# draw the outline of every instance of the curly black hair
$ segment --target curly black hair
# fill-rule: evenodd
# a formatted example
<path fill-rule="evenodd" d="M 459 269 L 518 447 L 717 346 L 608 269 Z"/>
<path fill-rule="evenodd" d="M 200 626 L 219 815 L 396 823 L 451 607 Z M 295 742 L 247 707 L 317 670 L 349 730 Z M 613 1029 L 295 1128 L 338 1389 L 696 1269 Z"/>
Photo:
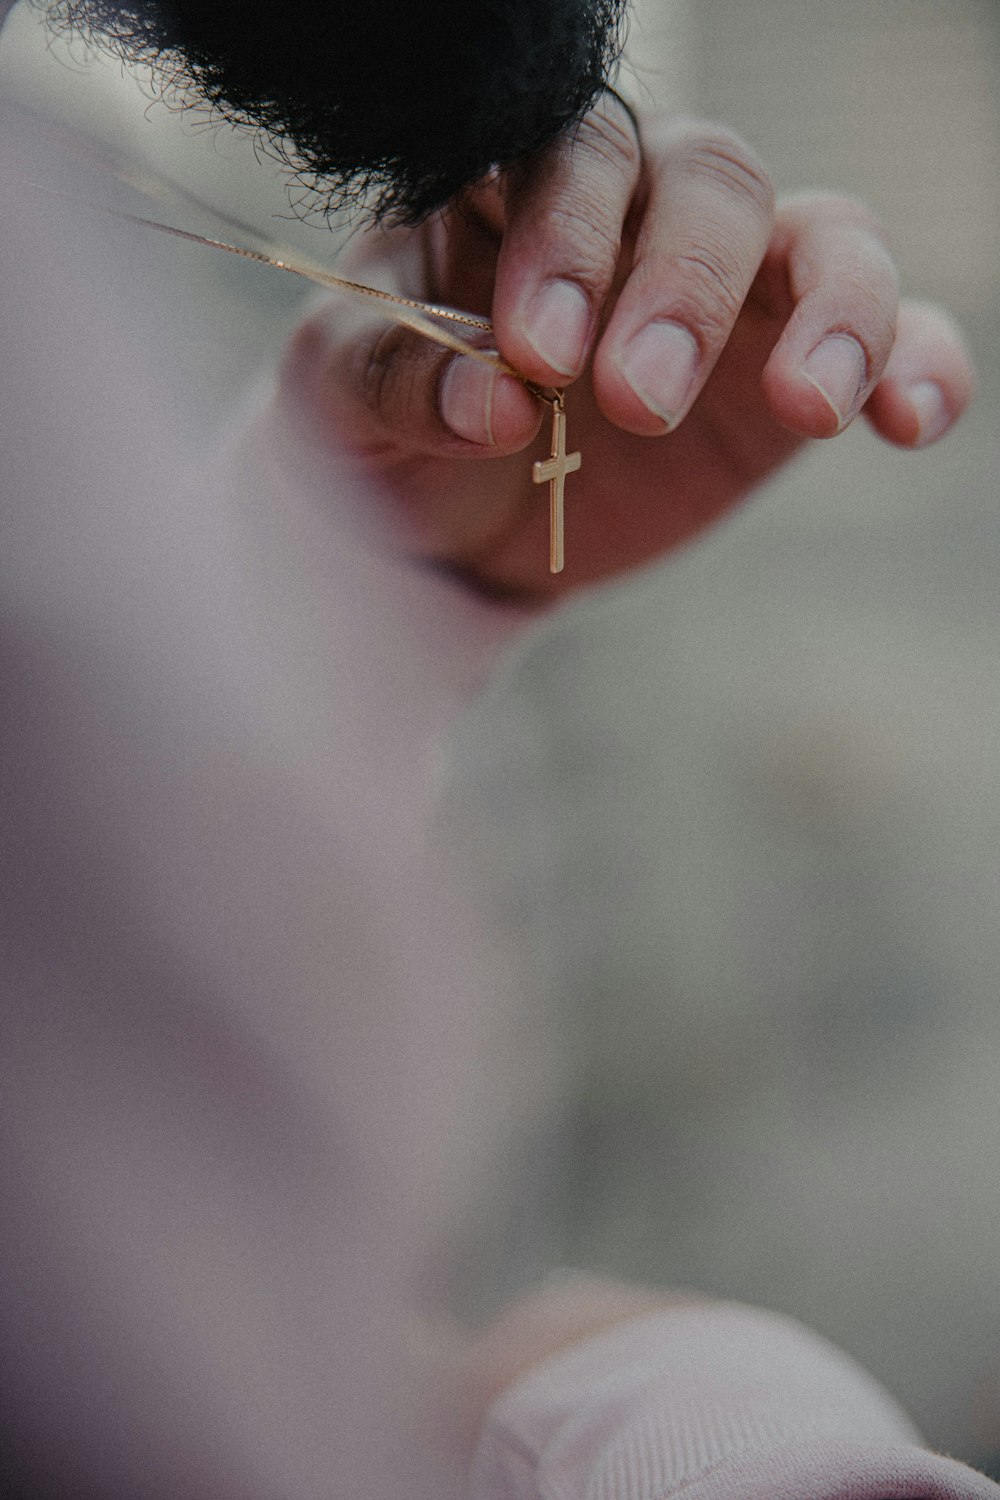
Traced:
<path fill-rule="evenodd" d="M 163 87 L 187 103 L 203 102 L 231 122 L 261 131 L 330 208 L 366 200 L 378 215 L 415 223 L 496 166 L 505 166 L 543 147 L 583 115 L 604 87 L 621 51 L 626 0 L 323 0 L 36 0 L 54 26 L 66 27 L 134 63 L 150 64 Z"/>

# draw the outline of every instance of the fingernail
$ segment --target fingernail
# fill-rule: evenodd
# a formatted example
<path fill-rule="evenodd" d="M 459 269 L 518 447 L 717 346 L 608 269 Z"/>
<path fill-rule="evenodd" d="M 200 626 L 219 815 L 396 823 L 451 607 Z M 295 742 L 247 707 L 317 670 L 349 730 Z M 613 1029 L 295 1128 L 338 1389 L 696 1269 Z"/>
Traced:
<path fill-rule="evenodd" d="M 935 440 L 948 428 L 951 416 L 941 387 L 933 380 L 917 381 L 909 387 L 906 394 L 918 418 L 917 446 L 922 446 Z"/>
<path fill-rule="evenodd" d="M 832 335 L 823 340 L 806 359 L 801 372 L 817 390 L 830 407 L 836 418 L 839 431 L 852 415 L 866 377 L 867 365 L 865 354 L 857 340 L 847 335 Z"/>
<path fill-rule="evenodd" d="M 458 354 L 446 365 L 439 391 L 439 411 L 443 421 L 453 434 L 467 441 L 481 445 L 494 446 L 492 419 L 498 371 L 485 363 Z"/>
<path fill-rule="evenodd" d="M 572 282 L 557 279 L 546 283 L 530 302 L 525 318 L 519 321 L 519 330 L 542 360 L 562 376 L 577 375 L 584 362 L 591 323 L 591 307 L 581 288 Z"/>
<path fill-rule="evenodd" d="M 648 324 L 631 339 L 617 359 L 618 366 L 634 392 L 648 409 L 667 425 L 668 430 L 676 425 L 685 410 L 689 394 L 697 372 L 699 351 L 693 336 L 682 326 L 670 321 L 657 321 Z"/>

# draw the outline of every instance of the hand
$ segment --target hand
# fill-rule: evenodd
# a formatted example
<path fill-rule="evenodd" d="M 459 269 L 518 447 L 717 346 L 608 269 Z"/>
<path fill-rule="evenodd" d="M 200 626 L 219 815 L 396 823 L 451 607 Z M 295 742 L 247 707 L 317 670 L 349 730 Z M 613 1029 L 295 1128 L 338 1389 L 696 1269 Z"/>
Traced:
<path fill-rule="evenodd" d="M 747 146 L 725 130 L 699 123 L 642 122 L 641 139 L 624 105 L 608 93 L 575 132 L 523 166 L 481 185 L 418 231 L 370 231 L 358 239 L 344 273 L 391 290 L 492 316 L 496 346 L 512 367 L 540 385 L 565 386 L 570 446 L 583 451 L 583 469 L 567 481 L 567 565 L 563 575 L 547 574 L 547 492 L 532 483 L 530 459 L 547 453 L 548 410 L 516 380 L 389 324 L 341 298 L 299 328 L 284 365 L 283 390 L 319 441 L 347 447 L 397 495 L 421 555 L 438 559 L 492 590 L 544 599 L 643 563 L 693 535 L 734 505 L 790 458 L 806 439 L 834 437 L 862 413 L 886 440 L 917 448 L 945 433 L 972 398 L 973 375 L 961 338 L 948 316 L 930 305 L 899 301 L 895 268 L 877 221 L 862 203 L 836 195 L 810 195 L 775 203 L 770 180 Z"/>

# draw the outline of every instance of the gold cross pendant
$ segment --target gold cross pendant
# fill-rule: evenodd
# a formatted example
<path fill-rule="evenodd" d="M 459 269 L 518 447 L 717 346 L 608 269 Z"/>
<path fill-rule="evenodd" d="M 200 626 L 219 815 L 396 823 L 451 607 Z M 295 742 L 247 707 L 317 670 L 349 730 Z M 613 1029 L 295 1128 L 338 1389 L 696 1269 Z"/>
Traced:
<path fill-rule="evenodd" d="M 551 402 L 552 406 L 551 452 L 548 459 L 533 462 L 533 481 L 537 484 L 548 482 L 550 515 L 550 573 L 560 573 L 564 566 L 564 485 L 566 476 L 580 469 L 582 461 L 580 452 L 566 453 L 566 417 L 562 395 L 557 393 Z"/>
<path fill-rule="evenodd" d="M 494 349 L 480 348 L 432 320 L 438 319 L 492 333 L 491 322 L 468 313 L 405 297 L 309 266 L 203 236 L 195 232 L 125 212 L 106 210 L 111 216 L 188 241 L 255 261 L 351 294 L 372 300 L 387 317 L 458 353 L 482 361 L 522 380 L 528 390 L 552 406 L 551 452 L 548 458 L 533 463 L 533 482 L 549 484 L 550 520 L 550 572 L 559 574 L 564 568 L 564 486 L 566 476 L 581 469 L 581 452 L 566 453 L 566 420 L 562 391 L 537 386 L 504 362 Z M 72 195 L 54 194 L 75 201 Z"/>

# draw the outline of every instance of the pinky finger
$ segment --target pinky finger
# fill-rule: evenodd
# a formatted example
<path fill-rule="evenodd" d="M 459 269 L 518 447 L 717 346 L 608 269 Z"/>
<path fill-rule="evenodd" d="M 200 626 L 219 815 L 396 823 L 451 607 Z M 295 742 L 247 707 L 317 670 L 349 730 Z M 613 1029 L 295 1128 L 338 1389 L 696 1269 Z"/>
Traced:
<path fill-rule="evenodd" d="M 864 414 L 881 437 L 901 447 L 916 448 L 927 446 L 944 435 L 968 407 L 974 394 L 975 380 L 971 360 L 962 334 L 944 311 L 931 304 L 907 301 L 900 306 L 895 343 L 882 378 L 866 404 Z"/>

